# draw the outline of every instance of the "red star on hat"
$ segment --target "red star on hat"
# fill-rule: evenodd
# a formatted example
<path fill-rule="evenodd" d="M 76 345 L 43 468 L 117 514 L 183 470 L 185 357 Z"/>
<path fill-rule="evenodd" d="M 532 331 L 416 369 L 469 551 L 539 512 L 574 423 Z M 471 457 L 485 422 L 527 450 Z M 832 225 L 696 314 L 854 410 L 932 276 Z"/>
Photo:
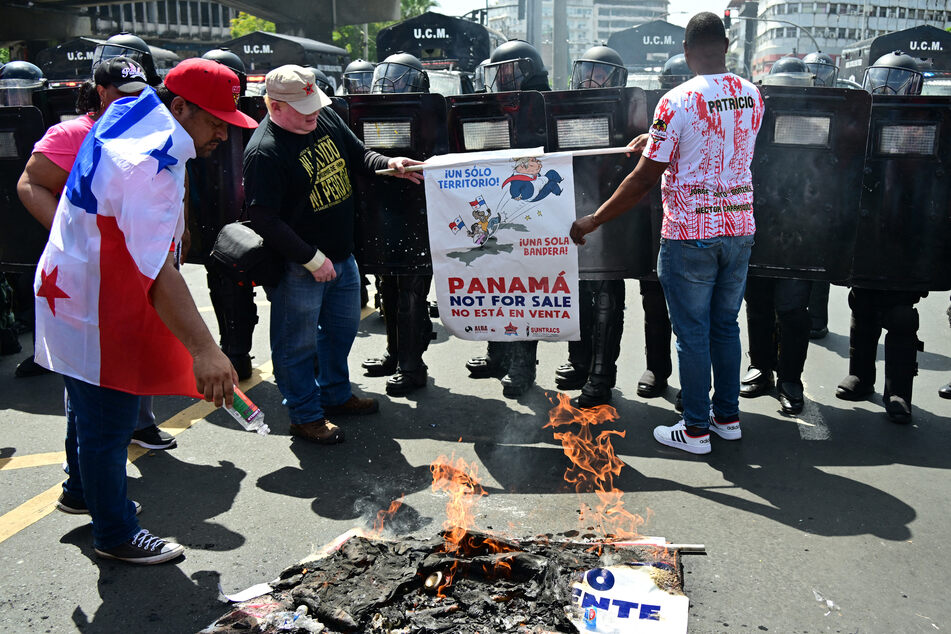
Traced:
<path fill-rule="evenodd" d="M 511 321 L 508 325 L 504 327 L 505 333 L 506 335 L 513 334 L 517 334 L 517 327 L 513 325 Z"/>
<path fill-rule="evenodd" d="M 41 271 L 41 286 L 35 295 L 38 297 L 46 297 L 51 311 L 55 317 L 55 299 L 62 298 L 70 298 L 70 296 L 57 286 L 58 265 L 48 275 L 45 271 Z"/>
<path fill-rule="evenodd" d="M 308 96 L 314 93 L 313 83 L 307 83 L 305 87 L 304 88 L 305 92 Z"/>

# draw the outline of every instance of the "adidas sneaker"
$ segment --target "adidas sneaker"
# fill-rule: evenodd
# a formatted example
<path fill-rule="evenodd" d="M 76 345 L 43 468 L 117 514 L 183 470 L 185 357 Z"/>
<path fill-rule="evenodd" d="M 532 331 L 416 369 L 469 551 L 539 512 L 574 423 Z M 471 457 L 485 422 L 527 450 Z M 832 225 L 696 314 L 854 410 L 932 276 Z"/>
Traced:
<path fill-rule="evenodd" d="M 658 426 L 654 428 L 653 433 L 655 440 L 664 445 L 679 449 L 695 454 L 706 454 L 711 452 L 710 434 L 706 433 L 699 436 L 693 436 L 687 433 L 686 427 L 682 418 L 678 423 L 672 426 Z"/>

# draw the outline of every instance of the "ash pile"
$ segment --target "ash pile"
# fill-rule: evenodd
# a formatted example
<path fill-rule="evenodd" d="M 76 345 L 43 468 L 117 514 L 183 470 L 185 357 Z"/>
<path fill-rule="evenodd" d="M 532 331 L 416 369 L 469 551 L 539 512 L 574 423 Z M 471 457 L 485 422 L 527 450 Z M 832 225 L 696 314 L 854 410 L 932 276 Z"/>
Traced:
<path fill-rule="evenodd" d="M 572 533 L 525 540 L 508 540 L 468 530 L 457 542 L 442 536 L 429 540 L 406 539 L 391 541 L 356 535 L 344 536 L 322 555 L 287 568 L 264 595 L 236 605 L 234 609 L 203 631 L 214 634 L 298 631 L 320 632 L 457 633 L 525 632 L 632 631 L 639 625 L 661 625 L 665 600 L 683 602 L 684 620 L 687 600 L 683 593 L 683 574 L 678 551 L 650 543 L 584 541 L 592 535 L 571 541 Z M 645 600 L 644 589 L 613 587 L 625 575 L 638 577 L 653 593 Z"/>

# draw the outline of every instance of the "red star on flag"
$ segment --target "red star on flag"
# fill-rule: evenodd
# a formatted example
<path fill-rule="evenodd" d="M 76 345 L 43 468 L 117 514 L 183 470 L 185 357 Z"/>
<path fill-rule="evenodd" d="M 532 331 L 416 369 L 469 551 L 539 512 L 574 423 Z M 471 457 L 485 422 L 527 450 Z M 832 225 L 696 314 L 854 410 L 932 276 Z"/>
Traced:
<path fill-rule="evenodd" d="M 507 335 L 513 334 L 517 334 L 517 327 L 513 325 L 511 321 L 508 325 L 504 327 L 505 333 Z"/>
<path fill-rule="evenodd" d="M 307 83 L 304 89 L 306 94 L 309 96 L 310 95 L 314 93 L 313 83 Z"/>
<path fill-rule="evenodd" d="M 36 294 L 37 297 L 46 297 L 51 311 L 55 317 L 55 299 L 62 298 L 70 298 L 70 296 L 57 286 L 58 265 L 48 275 L 45 271 L 41 271 L 41 285 Z"/>

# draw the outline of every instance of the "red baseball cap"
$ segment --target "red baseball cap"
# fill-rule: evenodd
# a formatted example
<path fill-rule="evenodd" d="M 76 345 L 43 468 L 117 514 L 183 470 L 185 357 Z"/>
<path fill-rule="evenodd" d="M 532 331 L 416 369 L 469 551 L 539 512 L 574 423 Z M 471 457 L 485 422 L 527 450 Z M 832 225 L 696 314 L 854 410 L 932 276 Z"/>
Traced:
<path fill-rule="evenodd" d="M 257 128 L 257 121 L 236 109 L 240 93 L 240 83 L 236 74 L 225 66 L 215 61 L 199 58 L 190 58 L 181 62 L 168 72 L 164 80 L 165 86 L 172 92 L 226 122 L 244 128 Z"/>

